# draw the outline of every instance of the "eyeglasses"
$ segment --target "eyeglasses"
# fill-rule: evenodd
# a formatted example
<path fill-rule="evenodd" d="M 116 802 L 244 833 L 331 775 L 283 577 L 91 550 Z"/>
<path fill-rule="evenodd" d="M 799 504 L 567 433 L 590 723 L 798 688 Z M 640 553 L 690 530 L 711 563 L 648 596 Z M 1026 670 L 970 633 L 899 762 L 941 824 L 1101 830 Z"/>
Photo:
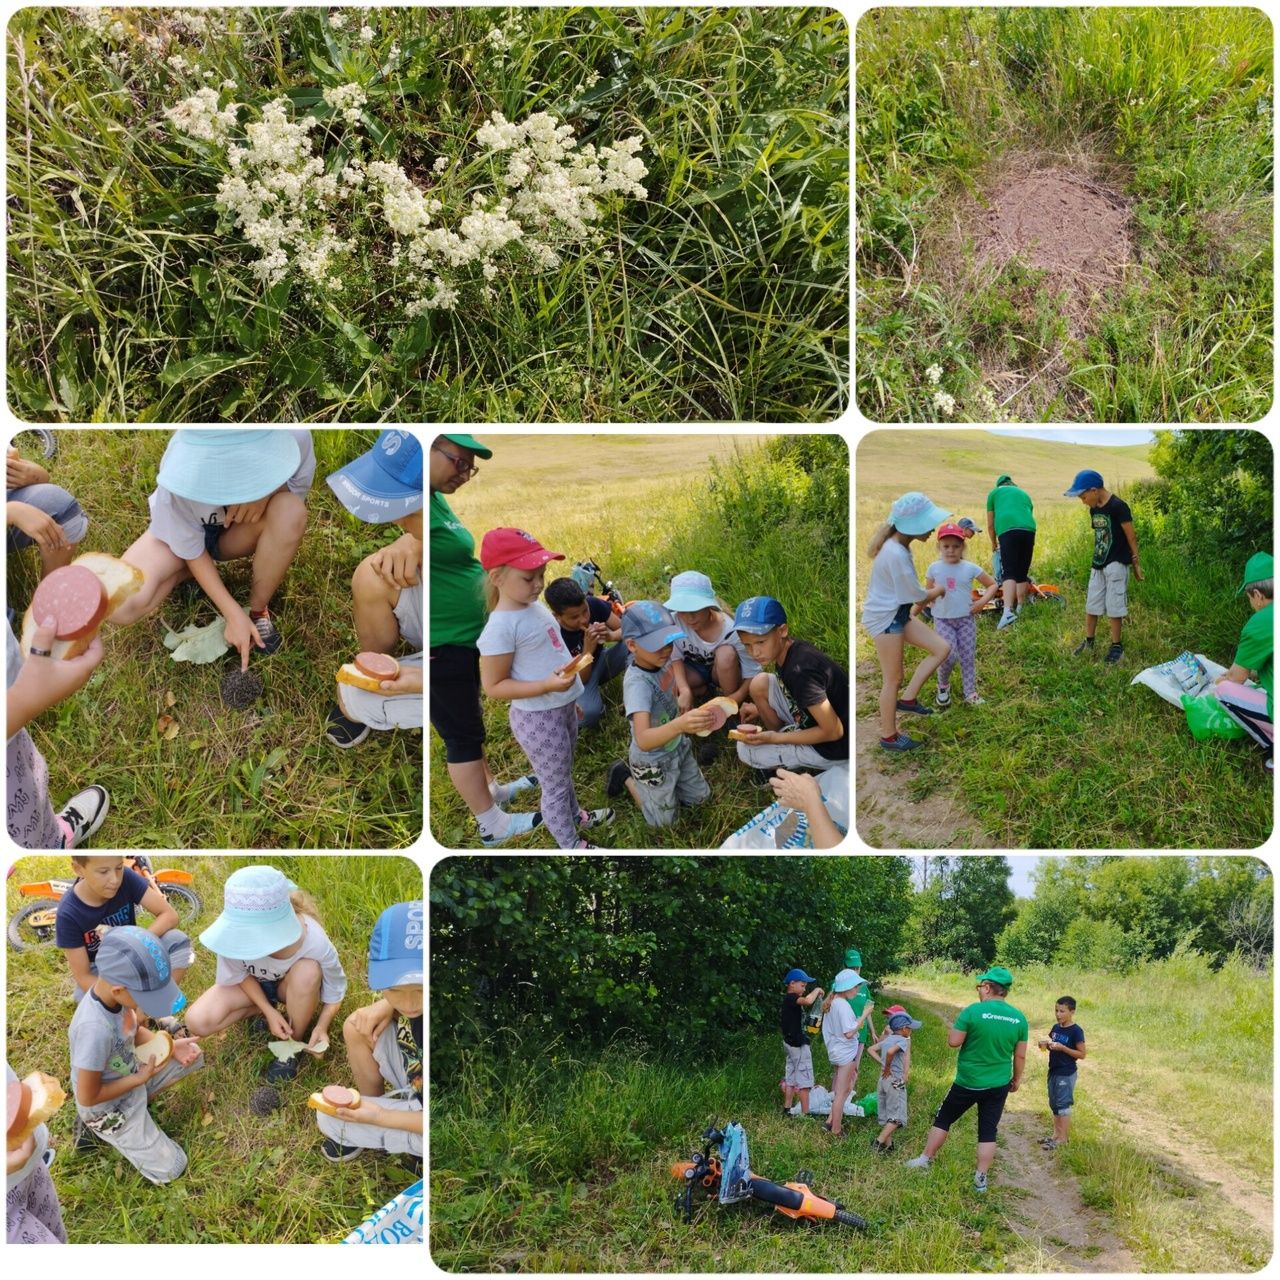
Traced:
<path fill-rule="evenodd" d="M 450 459 L 459 475 L 466 477 L 472 476 L 478 472 L 478 466 L 469 462 L 464 458 L 454 455 L 435 445 L 431 446 L 432 451 L 439 452 L 444 456 Z"/>

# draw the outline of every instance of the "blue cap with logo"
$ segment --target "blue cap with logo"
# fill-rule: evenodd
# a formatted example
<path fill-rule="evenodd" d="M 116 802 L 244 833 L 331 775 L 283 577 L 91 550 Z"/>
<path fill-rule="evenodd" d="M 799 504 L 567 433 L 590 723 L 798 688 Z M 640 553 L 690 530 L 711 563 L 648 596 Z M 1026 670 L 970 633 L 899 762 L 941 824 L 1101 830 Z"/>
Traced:
<path fill-rule="evenodd" d="M 111 985 L 124 987 L 142 1011 L 149 1016 L 158 1018 L 178 1013 L 186 1004 L 186 998 L 173 980 L 170 950 L 176 939 L 167 944 L 149 931 L 140 927 L 122 925 L 110 929 L 100 943 L 96 959 L 98 975 Z"/>
<path fill-rule="evenodd" d="M 349 512 L 366 523 L 384 524 L 421 510 L 423 503 L 423 452 L 421 444 L 409 430 L 382 430 L 373 447 L 327 477 L 326 482 Z"/>
<path fill-rule="evenodd" d="M 785 611 L 778 599 L 766 596 L 756 596 L 741 602 L 735 611 L 734 624 L 736 630 L 750 634 L 765 634 L 788 620 Z"/>
<path fill-rule="evenodd" d="M 1075 497 L 1090 489 L 1104 487 L 1103 475 L 1094 470 L 1086 469 L 1078 472 L 1070 488 L 1065 492 L 1063 496 Z"/>
<path fill-rule="evenodd" d="M 795 981 L 801 981 L 807 984 L 816 980 L 811 977 L 801 968 L 794 968 L 789 970 L 784 979 L 784 983 L 789 984 Z"/>
<path fill-rule="evenodd" d="M 370 938 L 368 958 L 368 985 L 372 991 L 401 986 L 422 986 L 424 982 L 424 913 L 422 900 L 395 904 L 383 911 L 376 922 Z"/>
<path fill-rule="evenodd" d="M 641 600 L 629 604 L 622 616 L 621 633 L 623 640 L 634 640 L 639 647 L 652 652 L 660 650 L 680 638 L 684 638 L 685 633 L 667 608 L 653 600 Z"/>

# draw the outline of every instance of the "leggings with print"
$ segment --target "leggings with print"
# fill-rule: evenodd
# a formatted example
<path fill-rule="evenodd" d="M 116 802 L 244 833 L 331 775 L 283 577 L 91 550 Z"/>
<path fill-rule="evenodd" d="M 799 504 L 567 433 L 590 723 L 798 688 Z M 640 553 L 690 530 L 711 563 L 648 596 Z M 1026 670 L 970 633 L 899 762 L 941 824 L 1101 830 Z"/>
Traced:
<path fill-rule="evenodd" d="M 513 702 L 509 714 L 510 727 L 515 738 L 524 751 L 540 784 L 543 821 L 561 849 L 575 848 L 579 845 L 578 826 L 580 811 L 572 779 L 573 752 L 578 730 L 576 703 L 570 702 L 558 708 L 539 710 L 522 710 Z"/>
<path fill-rule="evenodd" d="M 976 694 L 976 644 L 977 620 L 974 615 L 958 618 L 933 618 L 936 632 L 951 643 L 951 651 L 937 669 L 937 685 L 940 690 L 946 690 L 951 671 L 958 660 L 961 667 L 964 693 L 966 698 Z"/>

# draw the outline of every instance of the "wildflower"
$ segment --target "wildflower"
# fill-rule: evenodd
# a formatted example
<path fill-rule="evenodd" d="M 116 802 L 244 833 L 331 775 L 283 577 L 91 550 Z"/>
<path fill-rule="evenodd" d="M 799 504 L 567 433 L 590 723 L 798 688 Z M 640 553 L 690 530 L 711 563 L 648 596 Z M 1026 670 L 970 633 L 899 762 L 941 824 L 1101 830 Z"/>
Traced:
<path fill-rule="evenodd" d="M 1260 97 L 1256 106 L 1256 114 L 1263 116 L 1269 114 L 1270 108 L 1268 101 L 1265 97 Z"/>
<path fill-rule="evenodd" d="M 340 31 L 344 29 L 346 24 L 346 17 L 340 13 L 336 12 L 329 15 L 328 21 L 330 28 L 336 31 Z"/>
<path fill-rule="evenodd" d="M 448 157 L 442 155 L 433 162 L 432 169 L 433 173 L 440 174 L 448 167 L 449 161 Z"/>
<path fill-rule="evenodd" d="M 980 66 L 979 60 L 975 58 L 970 60 L 968 64 L 970 68 L 976 68 Z"/>
<path fill-rule="evenodd" d="M 219 93 L 210 87 L 204 87 L 174 106 L 165 110 L 164 114 L 174 128 L 200 140 L 211 142 L 221 142 L 229 131 L 236 126 L 237 104 L 231 104 L 224 108 L 219 109 Z"/>
<path fill-rule="evenodd" d="M 944 391 L 940 390 L 936 390 L 933 394 L 933 403 L 935 408 L 942 412 L 945 416 L 949 416 L 954 412 L 956 405 L 956 401 L 951 395 Z"/>
<path fill-rule="evenodd" d="M 926 376 L 931 385 L 935 386 L 940 382 L 943 372 L 942 368 L 936 364 L 932 364 L 926 370 Z"/>
<path fill-rule="evenodd" d="M 374 40 L 376 33 L 373 27 L 366 24 L 361 27 L 359 31 L 359 39 L 361 43 L 368 44 Z"/>
<path fill-rule="evenodd" d="M 359 121 L 362 108 L 368 100 L 361 84 L 349 83 L 345 85 L 329 87 L 323 90 L 324 101 L 328 104 L 347 121 L 353 124 Z"/>

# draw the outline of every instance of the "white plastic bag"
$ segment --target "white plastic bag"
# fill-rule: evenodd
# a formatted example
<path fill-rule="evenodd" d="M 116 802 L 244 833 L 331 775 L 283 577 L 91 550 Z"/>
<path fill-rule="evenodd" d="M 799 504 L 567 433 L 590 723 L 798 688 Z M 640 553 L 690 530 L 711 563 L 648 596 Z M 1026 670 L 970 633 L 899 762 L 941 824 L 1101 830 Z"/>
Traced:
<path fill-rule="evenodd" d="M 809 1092 L 809 1109 L 811 1114 L 830 1115 L 834 1098 L 831 1092 L 821 1085 L 814 1085 Z M 864 1110 L 849 1096 L 844 1104 L 843 1111 L 844 1116 L 856 1118 L 864 1116 Z M 791 1109 L 790 1115 L 801 1115 L 801 1106 L 798 1101 Z"/>
<path fill-rule="evenodd" d="M 1183 695 L 1198 697 L 1210 689 L 1216 677 L 1224 673 L 1226 669 L 1203 655 L 1185 651 L 1170 661 L 1147 668 L 1134 677 L 1130 684 L 1143 684 L 1155 691 L 1162 699 L 1181 709 Z"/>

